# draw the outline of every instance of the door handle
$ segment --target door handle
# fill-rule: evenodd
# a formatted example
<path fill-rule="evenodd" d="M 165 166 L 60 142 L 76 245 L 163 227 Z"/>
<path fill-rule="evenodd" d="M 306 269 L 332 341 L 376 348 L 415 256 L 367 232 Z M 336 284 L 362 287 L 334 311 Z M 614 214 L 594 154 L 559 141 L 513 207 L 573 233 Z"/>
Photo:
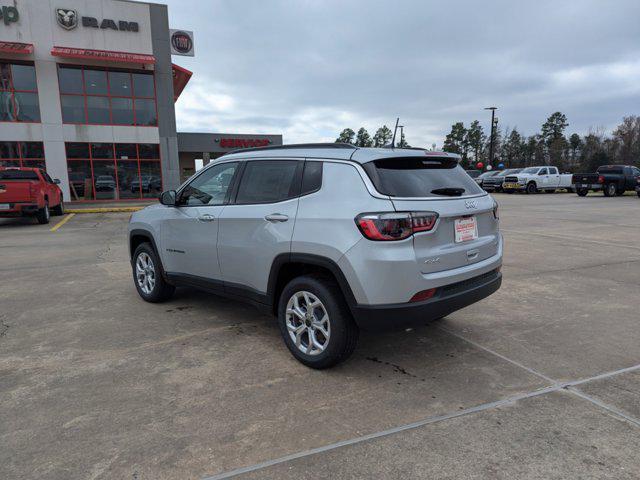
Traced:
<path fill-rule="evenodd" d="M 202 222 L 210 222 L 215 221 L 215 217 L 212 215 L 208 214 L 204 214 L 200 216 L 197 219 Z"/>
<path fill-rule="evenodd" d="M 264 216 L 265 220 L 271 222 L 286 222 L 289 218 L 288 216 L 283 214 L 278 213 L 275 213 Z"/>

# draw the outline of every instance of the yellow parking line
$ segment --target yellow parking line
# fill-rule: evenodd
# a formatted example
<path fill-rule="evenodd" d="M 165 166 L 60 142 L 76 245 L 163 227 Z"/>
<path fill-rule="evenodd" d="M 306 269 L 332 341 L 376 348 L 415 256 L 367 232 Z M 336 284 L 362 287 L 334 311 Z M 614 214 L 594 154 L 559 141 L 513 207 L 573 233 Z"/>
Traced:
<path fill-rule="evenodd" d="M 66 216 L 53 227 L 49 230 L 52 232 L 54 232 L 56 231 L 63 225 L 68 221 L 74 216 L 75 216 L 75 213 L 71 213 Z"/>

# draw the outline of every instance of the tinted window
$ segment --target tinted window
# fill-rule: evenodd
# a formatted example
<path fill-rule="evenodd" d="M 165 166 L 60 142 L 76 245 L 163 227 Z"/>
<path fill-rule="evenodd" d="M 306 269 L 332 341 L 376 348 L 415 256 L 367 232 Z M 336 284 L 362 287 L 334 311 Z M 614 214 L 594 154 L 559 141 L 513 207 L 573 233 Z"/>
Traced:
<path fill-rule="evenodd" d="M 141 74 L 133 73 L 133 81 L 134 93 L 136 97 L 148 97 L 150 98 L 155 96 L 154 81 L 153 75 L 149 74 Z"/>
<path fill-rule="evenodd" d="M 474 180 L 469 177 L 455 159 L 445 158 L 402 157 L 377 160 L 362 165 L 378 191 L 383 194 L 398 197 L 439 197 L 447 192 L 458 191 L 460 195 L 480 194 L 484 192 Z"/>
<path fill-rule="evenodd" d="M 108 72 L 110 94 L 113 96 L 125 96 L 129 97 L 132 96 L 131 81 L 131 77 L 130 73 L 126 72 Z"/>
<path fill-rule="evenodd" d="M 597 169 L 597 173 L 601 173 L 622 174 L 623 171 L 622 167 L 610 166 L 602 166 Z"/>
<path fill-rule="evenodd" d="M 297 196 L 299 189 L 299 182 L 294 181 L 297 177 L 296 173 L 301 166 L 301 161 L 286 161 L 255 161 L 247 163 L 237 194 L 236 203 L 241 204 L 264 203 L 273 203 Z"/>
<path fill-rule="evenodd" d="M 12 170 L 6 170 L 4 171 L 0 171 L 0 180 L 6 181 L 7 180 L 38 180 L 38 176 L 37 176 L 36 172 L 32 171 Z"/>
<path fill-rule="evenodd" d="M 22 90 L 33 91 L 37 90 L 35 70 L 34 66 L 30 65 L 19 65 L 15 64 L 11 66 L 13 85 L 14 90 Z"/>
<path fill-rule="evenodd" d="M 61 93 L 83 94 L 83 86 L 82 69 L 59 67 L 58 74 L 59 78 L 60 90 Z"/>
<path fill-rule="evenodd" d="M 224 205 L 227 194 L 238 164 L 236 163 L 225 163 L 207 169 L 190 182 L 180 193 L 179 204 L 184 205 L 196 206 L 201 205 Z"/>
<path fill-rule="evenodd" d="M 550 174 L 558 174 L 558 171 L 556 167 L 550 167 L 549 170 Z"/>
<path fill-rule="evenodd" d="M 546 168 L 542 168 L 538 173 L 538 175 L 547 175 L 547 170 Z"/>
<path fill-rule="evenodd" d="M 303 195 L 314 192 L 320 189 L 322 182 L 322 162 L 316 161 L 306 161 L 305 163 L 303 177 L 301 195 Z"/>

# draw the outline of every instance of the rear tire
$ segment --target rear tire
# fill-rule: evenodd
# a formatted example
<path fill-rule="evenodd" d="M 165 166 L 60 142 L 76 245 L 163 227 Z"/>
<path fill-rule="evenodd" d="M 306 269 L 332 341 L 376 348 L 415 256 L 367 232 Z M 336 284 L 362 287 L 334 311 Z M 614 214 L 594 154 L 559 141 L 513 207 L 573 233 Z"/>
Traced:
<path fill-rule="evenodd" d="M 535 183 L 534 182 L 530 182 L 527 186 L 526 189 L 526 193 L 529 194 L 534 194 L 538 191 Z"/>
<path fill-rule="evenodd" d="M 64 215 L 64 202 L 61 197 L 61 199 L 59 205 L 55 206 L 57 207 L 52 208 L 52 214 L 56 216 L 59 216 Z"/>
<path fill-rule="evenodd" d="M 133 256 L 132 269 L 134 283 L 139 294 L 143 300 L 152 303 L 158 303 L 169 299 L 175 291 L 175 287 L 166 282 L 160 260 L 155 251 L 150 243 L 142 243 L 136 249 Z"/>
<path fill-rule="evenodd" d="M 612 197 L 617 195 L 617 186 L 613 183 L 609 183 L 605 185 L 604 190 L 604 195 L 607 197 Z"/>
<path fill-rule="evenodd" d="M 578 189 L 576 192 L 578 196 L 583 197 L 584 197 L 588 194 L 588 190 L 586 189 Z"/>
<path fill-rule="evenodd" d="M 306 366 L 316 369 L 325 369 L 341 363 L 350 357 L 357 345 L 359 330 L 352 317 L 342 293 L 337 284 L 333 280 L 320 276 L 311 275 L 294 278 L 286 285 L 281 294 L 278 303 L 278 322 L 282 336 L 287 347 L 294 357 Z"/>
<path fill-rule="evenodd" d="M 45 202 L 45 206 L 41 209 L 39 209 L 36 215 L 36 218 L 39 224 L 48 224 L 50 220 L 50 212 L 48 204 L 48 202 Z"/>

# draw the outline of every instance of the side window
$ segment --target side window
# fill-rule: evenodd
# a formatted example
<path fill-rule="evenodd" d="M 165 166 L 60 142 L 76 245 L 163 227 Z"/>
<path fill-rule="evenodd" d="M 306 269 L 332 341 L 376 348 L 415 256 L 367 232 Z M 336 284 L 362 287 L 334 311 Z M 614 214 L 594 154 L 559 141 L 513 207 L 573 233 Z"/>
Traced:
<path fill-rule="evenodd" d="M 298 196 L 300 189 L 300 178 L 303 162 L 295 160 L 262 160 L 247 162 L 239 187 L 235 204 L 242 204 L 274 203 Z"/>
<path fill-rule="evenodd" d="M 640 176 L 640 169 L 636 168 L 637 167 L 632 167 L 632 175 L 636 176 Z"/>
<path fill-rule="evenodd" d="M 230 186 L 239 163 L 225 163 L 208 169 L 194 179 L 180 192 L 179 205 L 193 206 L 212 205 L 224 205 Z"/>
<path fill-rule="evenodd" d="M 556 167 L 552 167 L 549 169 L 549 173 L 552 174 L 558 174 L 558 171 Z"/>
<path fill-rule="evenodd" d="M 546 168 L 542 168 L 538 173 L 538 175 L 547 175 L 547 170 Z"/>
<path fill-rule="evenodd" d="M 312 193 L 320 189 L 322 184 L 322 167 L 323 163 L 319 161 L 306 161 L 305 163 L 302 184 L 301 195 Z"/>

